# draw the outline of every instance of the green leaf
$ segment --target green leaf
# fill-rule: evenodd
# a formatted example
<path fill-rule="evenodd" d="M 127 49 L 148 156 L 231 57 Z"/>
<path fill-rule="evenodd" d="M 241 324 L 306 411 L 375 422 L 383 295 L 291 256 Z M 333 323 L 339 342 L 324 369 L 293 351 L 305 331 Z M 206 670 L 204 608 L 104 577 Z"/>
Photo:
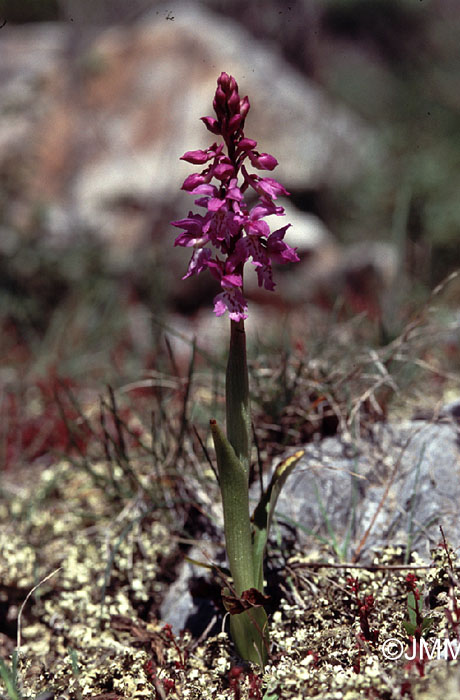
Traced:
<path fill-rule="evenodd" d="M 264 700 L 279 700 L 279 694 L 277 690 L 270 692 L 268 691 L 264 694 L 263 699 Z"/>
<path fill-rule="evenodd" d="M 421 628 L 422 632 L 428 631 L 430 629 L 434 622 L 434 618 L 432 617 L 425 617 L 422 623 L 422 624 Z"/>
<path fill-rule="evenodd" d="M 249 516 L 249 501 L 246 471 L 236 455 L 232 446 L 214 419 L 210 423 L 216 454 L 219 477 L 219 484 L 222 497 L 227 555 L 236 593 L 239 597 L 244 590 L 256 587 L 252 551 L 251 530 Z"/>
<path fill-rule="evenodd" d="M 15 662 L 13 656 L 13 664 L 11 670 L 8 667 L 5 661 L 0 658 L 0 676 L 4 683 L 8 696 L 12 700 L 20 700 L 20 696 L 17 689 L 17 681 L 15 671 Z"/>
<path fill-rule="evenodd" d="M 269 485 L 255 509 L 251 520 L 253 524 L 254 562 L 254 567 L 256 574 L 256 588 L 262 591 L 263 583 L 263 560 L 271 523 L 278 498 L 281 490 L 287 478 L 305 453 L 305 449 L 301 449 L 281 462 L 276 468 Z"/>
<path fill-rule="evenodd" d="M 417 601 L 413 592 L 408 593 L 407 601 L 409 620 L 413 625 L 417 626 Z"/>
<path fill-rule="evenodd" d="M 268 659 L 268 632 L 267 615 L 264 608 L 253 608 L 240 614 L 230 616 L 230 630 L 238 652 L 242 658 L 264 667 Z"/>
<path fill-rule="evenodd" d="M 416 625 L 408 621 L 403 621 L 402 624 L 405 630 L 409 636 L 413 636 L 415 634 L 417 627 Z"/>

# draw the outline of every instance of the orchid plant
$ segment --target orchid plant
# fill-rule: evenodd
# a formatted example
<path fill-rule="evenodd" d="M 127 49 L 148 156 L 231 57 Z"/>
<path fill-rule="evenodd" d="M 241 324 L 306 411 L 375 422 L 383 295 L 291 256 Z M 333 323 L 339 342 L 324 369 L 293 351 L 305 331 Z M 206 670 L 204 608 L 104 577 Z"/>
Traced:
<path fill-rule="evenodd" d="M 250 107 L 248 97 L 240 98 L 237 84 L 234 78 L 223 72 L 218 79 L 213 105 L 217 117 L 203 117 L 202 121 L 210 132 L 223 140 L 204 150 L 188 151 L 181 158 L 189 163 L 206 166 L 202 172 L 189 175 L 181 187 L 196 197 L 195 204 L 204 209 L 204 214 L 189 212 L 188 217 L 171 223 L 183 231 L 175 240 L 175 245 L 193 248 L 193 253 L 184 279 L 207 269 L 220 283 L 221 290 L 214 299 L 214 312 L 218 317 L 228 312 L 230 320 L 230 342 L 226 375 L 226 434 L 213 418 L 210 423 L 215 448 L 223 507 L 226 546 L 233 587 L 223 591 L 224 606 L 231 613 L 230 630 L 237 649 L 242 658 L 264 665 L 268 657 L 269 644 L 264 594 L 263 560 L 273 512 L 282 484 L 304 452 L 299 451 L 279 465 L 254 512 L 250 518 L 248 485 L 251 454 L 251 424 L 249 386 L 244 322 L 248 315 L 248 307 L 243 288 L 243 269 L 248 260 L 255 267 L 259 286 L 274 290 L 272 263 L 291 263 L 299 260 L 296 251 L 283 240 L 290 223 L 272 232 L 264 218 L 269 215 L 283 216 L 285 209 L 274 201 L 289 194 L 281 184 L 271 177 L 262 177 L 247 170 L 249 163 L 258 170 L 272 171 L 278 165 L 273 155 L 256 151 L 257 142 L 244 135 L 244 123 Z M 245 199 L 250 191 L 255 193 L 257 201 L 251 208 Z"/>

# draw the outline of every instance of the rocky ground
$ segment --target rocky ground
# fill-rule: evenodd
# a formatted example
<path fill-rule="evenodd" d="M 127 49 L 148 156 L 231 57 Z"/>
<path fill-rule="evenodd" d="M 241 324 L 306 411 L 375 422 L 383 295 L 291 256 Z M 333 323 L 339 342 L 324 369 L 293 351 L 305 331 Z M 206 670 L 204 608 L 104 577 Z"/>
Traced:
<path fill-rule="evenodd" d="M 432 618 L 426 642 L 433 646 L 435 639 L 458 639 L 456 555 L 437 548 L 429 565 L 414 554 L 404 564 L 404 548 L 388 548 L 375 556 L 371 566 L 341 563 L 326 544 L 308 552 L 292 543 L 289 548 L 271 548 L 270 578 L 276 578 L 278 604 L 270 619 L 271 654 L 269 663 L 262 674 L 259 669 L 245 667 L 236 656 L 223 626 L 223 611 L 216 594 L 217 580 L 203 571 L 201 596 L 208 594 L 213 613 L 208 615 L 209 625 L 197 639 L 190 632 L 174 631 L 157 616 L 163 596 L 191 543 L 147 500 L 139 496 L 118 504 L 94 484 L 94 479 L 64 461 L 45 470 L 22 493 L 3 501 L 0 550 L 3 616 L 2 655 L 8 665 L 15 646 L 18 651 L 17 690 L 4 697 L 121 699 L 126 698 L 292 698 L 309 697 L 332 698 L 423 698 L 444 696 L 454 698 L 459 681 L 456 662 L 436 659 L 416 662 L 385 657 L 383 642 L 392 639 L 410 656 L 412 645 L 402 623 L 410 620 L 406 577 L 411 572 L 417 575 L 423 616 Z M 17 647 L 14 633 L 19 609 L 21 614 Z M 120 470 L 115 470 L 113 484 L 124 479 Z M 95 466 L 95 474 L 102 474 L 106 467 Z M 138 476 L 146 484 L 147 474 Z"/>
<path fill-rule="evenodd" d="M 183 383 L 166 376 L 158 377 L 162 397 L 140 394 L 132 405 L 120 391 L 99 406 L 88 400 L 73 423 L 73 441 L 64 457 L 48 454 L 17 471 L 4 473 L 0 514 L 1 645 L 4 698 L 88 698 L 110 700 L 160 698 L 403 698 L 457 697 L 459 678 L 456 661 L 436 657 L 436 639 L 453 644 L 442 652 L 455 657 L 459 619 L 456 562 L 457 533 L 442 503 L 455 503 L 456 435 L 455 410 L 450 408 L 388 432 L 391 416 L 379 424 L 363 408 L 347 413 L 339 391 L 330 396 L 329 409 L 311 394 L 306 408 L 306 392 L 314 385 L 315 362 L 304 372 L 294 354 L 286 367 L 287 385 L 297 377 L 300 390 L 290 394 L 278 422 L 277 454 L 285 437 L 298 445 L 309 424 L 311 433 L 299 471 L 289 477 L 269 549 L 266 572 L 270 619 L 270 662 L 264 670 L 244 665 L 236 656 L 226 630 L 220 590 L 226 575 L 219 496 L 214 476 L 195 438 L 187 431 L 178 439 L 183 412 Z M 266 412 L 273 401 L 274 381 L 267 390 L 267 365 L 253 366 L 256 418 L 266 439 L 274 428 Z M 352 426 L 359 413 L 363 434 L 352 452 L 344 437 L 349 416 Z M 206 413 L 210 397 L 206 377 L 198 373 L 194 390 Z M 427 647 L 418 662 L 392 653 L 412 654 L 412 638 L 418 639 L 422 628 Z M 353 506 L 345 494 L 358 476 L 367 484 Z M 336 428 L 344 421 L 337 437 L 323 437 L 333 430 L 327 414 L 336 398 Z M 370 380 L 364 363 L 360 378 L 374 397 L 378 373 Z M 147 427 L 145 405 L 154 406 L 152 428 Z M 315 471 L 317 490 L 301 485 Z M 444 468 L 452 480 L 447 490 L 441 478 Z M 410 591 L 419 595 L 416 619 Z M 262 460 L 270 460 L 267 442 L 261 449 Z M 417 484 L 404 484 L 408 473 L 418 478 Z M 430 509 L 434 503 L 438 520 L 432 523 Z M 412 452 L 405 435 L 412 432 Z M 292 419 L 304 410 L 302 423 Z"/>

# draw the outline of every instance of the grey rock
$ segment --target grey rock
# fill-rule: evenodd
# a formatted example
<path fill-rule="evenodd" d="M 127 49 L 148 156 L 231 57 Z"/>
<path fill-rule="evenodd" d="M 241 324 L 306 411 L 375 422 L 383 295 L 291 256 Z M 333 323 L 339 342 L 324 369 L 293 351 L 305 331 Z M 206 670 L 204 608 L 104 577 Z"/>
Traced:
<path fill-rule="evenodd" d="M 277 517 L 297 524 L 299 543 L 305 548 L 311 546 L 321 537 L 336 547 L 344 558 L 348 558 L 360 548 L 362 561 L 369 559 L 373 553 L 391 544 L 401 545 L 428 559 L 430 549 L 441 540 L 439 525 L 443 526 L 448 541 L 455 547 L 460 544 L 460 456 L 457 426 L 449 413 L 445 423 L 434 423 L 427 421 L 410 421 L 400 424 L 383 424 L 375 426 L 369 438 L 352 441 L 337 437 L 326 439 L 317 445 L 309 445 L 295 472 L 289 477 L 278 501 Z"/>
<path fill-rule="evenodd" d="M 178 576 L 174 582 L 169 588 L 167 593 L 160 606 L 160 615 L 165 624 L 170 624 L 176 634 L 184 629 L 189 629 L 194 637 L 198 637 L 206 631 L 210 633 L 210 628 L 217 626 L 218 617 L 215 607 L 208 598 L 193 591 L 192 581 L 198 581 L 206 575 L 206 570 L 200 566 L 191 562 L 190 560 L 198 561 L 206 563 L 202 548 L 193 546 L 180 566 Z M 216 562 L 218 553 L 216 547 L 207 542 L 207 560 Z M 213 558 L 210 555 L 210 546 L 214 554 Z"/>
<path fill-rule="evenodd" d="M 453 402 L 439 411 L 437 421 L 415 420 L 397 424 L 377 424 L 368 436 L 355 440 L 339 436 L 306 446 L 304 455 L 286 482 L 278 501 L 274 526 L 282 532 L 285 525 L 296 528 L 296 545 L 305 552 L 318 549 L 318 542 L 327 543 L 343 560 L 349 561 L 360 548 L 360 563 L 370 563 L 375 553 L 390 545 L 402 546 L 403 550 L 415 551 L 428 562 L 431 550 L 442 538 L 438 525 L 442 525 L 449 544 L 455 548 L 460 545 L 460 458 L 458 420 L 458 402 Z M 190 582 L 204 571 L 185 561 L 161 608 L 162 617 L 177 630 L 197 624 L 200 632 L 213 620 L 214 611 L 190 593 Z M 259 495 L 259 485 L 255 483 L 251 489 L 251 502 L 256 505 Z M 195 547 L 189 556 L 203 561 L 203 550 Z M 222 519 L 214 509 L 213 519 L 218 528 L 222 528 Z M 206 542 L 211 559 L 219 554 L 219 547 L 209 550 L 211 543 Z"/>

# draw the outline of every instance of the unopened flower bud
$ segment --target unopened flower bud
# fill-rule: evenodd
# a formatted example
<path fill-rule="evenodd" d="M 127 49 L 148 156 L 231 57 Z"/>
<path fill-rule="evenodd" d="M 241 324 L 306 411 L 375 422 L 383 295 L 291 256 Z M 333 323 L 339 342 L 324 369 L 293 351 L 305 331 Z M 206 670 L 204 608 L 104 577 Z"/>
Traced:
<path fill-rule="evenodd" d="M 240 102 L 239 112 L 243 120 L 244 119 L 245 119 L 250 108 L 250 105 L 248 97 L 246 95 Z"/>
<path fill-rule="evenodd" d="M 217 119 L 208 116 L 206 117 L 202 117 L 201 120 L 205 125 L 208 130 L 212 133 L 216 135 L 221 135 L 221 130 Z"/>

